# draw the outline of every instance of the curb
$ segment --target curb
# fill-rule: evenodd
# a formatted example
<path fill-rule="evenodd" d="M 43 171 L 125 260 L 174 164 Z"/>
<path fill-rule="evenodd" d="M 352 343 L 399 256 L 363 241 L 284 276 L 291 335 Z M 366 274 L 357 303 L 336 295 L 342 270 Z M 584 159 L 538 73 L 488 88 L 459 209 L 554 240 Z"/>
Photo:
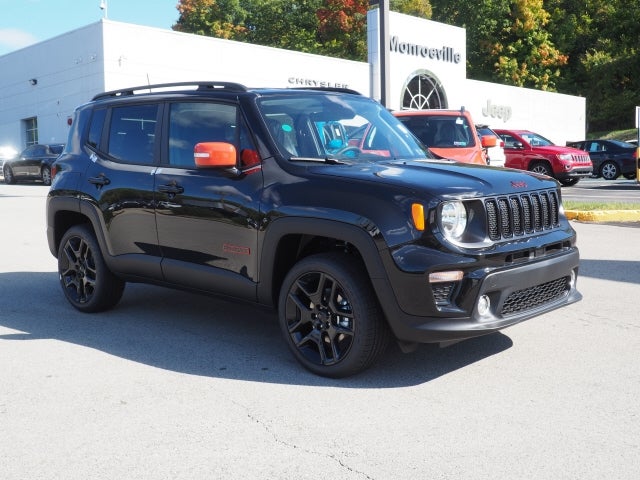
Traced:
<path fill-rule="evenodd" d="M 565 215 L 568 220 L 576 220 L 584 222 L 640 222 L 640 210 L 626 210 L 594 211 L 588 211 L 566 210 Z"/>

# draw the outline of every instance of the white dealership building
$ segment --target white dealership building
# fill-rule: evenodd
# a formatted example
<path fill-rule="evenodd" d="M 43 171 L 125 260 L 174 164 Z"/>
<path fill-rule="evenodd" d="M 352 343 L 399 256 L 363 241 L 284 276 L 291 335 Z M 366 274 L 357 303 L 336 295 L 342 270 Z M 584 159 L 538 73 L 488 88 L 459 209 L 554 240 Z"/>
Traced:
<path fill-rule="evenodd" d="M 251 87 L 285 87 L 310 86 L 346 87 L 380 99 L 378 21 L 377 10 L 372 10 L 368 16 L 369 63 L 357 62 L 112 21 L 105 19 L 0 57 L 0 146 L 12 145 L 19 150 L 34 142 L 43 143 L 65 142 L 74 107 L 90 100 L 96 93 L 134 86 L 172 82 L 216 80 L 238 82 Z M 392 109 L 411 108 L 464 108 L 470 111 L 477 123 L 488 124 L 495 128 L 521 128 L 535 131 L 559 144 L 585 137 L 585 98 L 466 79 L 466 34 L 464 29 L 401 14 L 389 12 L 389 66 L 387 106 Z"/>

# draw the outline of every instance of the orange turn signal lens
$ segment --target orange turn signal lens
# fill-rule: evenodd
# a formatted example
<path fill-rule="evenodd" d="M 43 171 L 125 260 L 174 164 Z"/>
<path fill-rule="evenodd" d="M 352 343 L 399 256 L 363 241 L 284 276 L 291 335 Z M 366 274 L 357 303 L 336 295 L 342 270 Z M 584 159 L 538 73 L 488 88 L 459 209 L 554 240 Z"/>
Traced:
<path fill-rule="evenodd" d="M 412 218 L 414 225 L 417 230 L 422 231 L 425 229 L 425 225 L 424 208 L 422 204 L 416 203 L 412 203 Z"/>

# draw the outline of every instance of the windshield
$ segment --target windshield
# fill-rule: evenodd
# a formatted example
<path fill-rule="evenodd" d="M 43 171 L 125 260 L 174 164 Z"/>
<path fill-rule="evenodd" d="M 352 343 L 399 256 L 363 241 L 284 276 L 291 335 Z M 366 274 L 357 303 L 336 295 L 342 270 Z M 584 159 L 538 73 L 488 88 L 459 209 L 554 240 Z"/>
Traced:
<path fill-rule="evenodd" d="M 520 135 L 532 146 L 550 146 L 554 145 L 554 143 L 542 136 L 535 133 L 527 132 Z"/>
<path fill-rule="evenodd" d="M 399 121 L 377 102 L 362 96 L 329 92 L 302 92 L 298 94 L 291 94 L 261 98 L 258 102 L 259 108 L 280 151 L 291 160 L 324 161 L 355 161 L 359 159 L 370 161 L 383 160 L 392 158 L 413 159 L 432 158 L 427 151 Z"/>
<path fill-rule="evenodd" d="M 422 143 L 428 147 L 441 148 L 469 148 L 476 146 L 476 140 L 470 125 L 466 117 L 462 115 L 453 116 L 432 114 L 427 115 L 421 114 L 414 115 L 403 115 L 398 118 L 419 138 Z"/>

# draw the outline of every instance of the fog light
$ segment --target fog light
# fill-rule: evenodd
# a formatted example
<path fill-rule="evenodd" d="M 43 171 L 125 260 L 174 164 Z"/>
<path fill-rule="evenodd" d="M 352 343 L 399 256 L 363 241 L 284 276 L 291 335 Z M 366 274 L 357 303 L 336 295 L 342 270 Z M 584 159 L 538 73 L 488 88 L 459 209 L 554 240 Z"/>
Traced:
<path fill-rule="evenodd" d="M 477 309 L 479 315 L 482 316 L 486 316 L 490 311 L 490 299 L 487 295 L 483 295 L 479 298 L 478 302 Z"/>
<path fill-rule="evenodd" d="M 570 289 L 571 289 L 575 288 L 576 282 L 576 274 L 575 270 L 572 270 L 571 272 L 569 284 Z"/>

